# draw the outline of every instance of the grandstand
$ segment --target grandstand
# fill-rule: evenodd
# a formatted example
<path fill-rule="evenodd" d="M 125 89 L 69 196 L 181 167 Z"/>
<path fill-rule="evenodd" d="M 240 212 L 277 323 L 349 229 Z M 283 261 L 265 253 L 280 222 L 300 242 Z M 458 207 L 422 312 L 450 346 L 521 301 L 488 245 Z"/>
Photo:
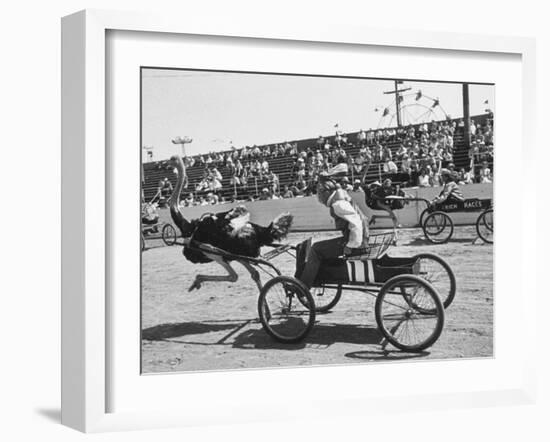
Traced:
<path fill-rule="evenodd" d="M 261 189 L 267 186 L 267 181 L 253 178 L 249 180 L 248 189 L 240 187 L 235 188 L 230 184 L 231 172 L 224 164 L 215 165 L 222 174 L 222 190 L 218 193 L 227 200 L 235 199 L 246 200 L 251 196 L 256 196 Z M 176 176 L 171 168 L 166 167 L 166 160 L 155 162 L 143 163 L 143 192 L 146 201 L 150 201 L 156 193 L 159 181 L 166 176 L 174 184 L 176 180 Z M 278 175 L 280 188 L 294 182 L 293 167 L 296 161 L 296 155 L 288 155 L 268 157 L 269 170 Z M 469 167 L 470 161 L 467 144 L 464 137 L 464 131 L 458 129 L 454 135 L 454 148 L 453 161 L 457 169 Z M 196 185 L 201 181 L 206 165 L 195 163 L 192 167 L 186 168 L 189 181 L 187 192 L 195 192 Z M 371 162 L 367 175 L 367 182 L 383 179 L 388 175 L 382 171 L 382 161 Z M 359 132 L 347 133 L 348 140 L 352 143 L 344 147 L 347 155 L 355 156 L 359 150 L 359 146 L 354 143 Z M 309 148 L 316 149 L 317 138 L 309 138 L 295 141 L 299 153 Z M 470 117 L 474 123 L 484 125 L 487 120 L 493 117 L 489 114 Z M 399 139 L 384 143 L 385 146 L 389 146 L 394 155 L 400 144 Z M 335 135 L 323 137 L 330 142 L 336 144 Z M 418 129 L 423 123 L 412 126 L 418 134 Z M 450 120 L 450 122 L 460 120 L 460 119 Z M 399 168 L 400 163 L 395 161 Z M 261 149 L 265 146 L 257 146 Z M 435 121 L 439 123 L 444 121 Z"/>

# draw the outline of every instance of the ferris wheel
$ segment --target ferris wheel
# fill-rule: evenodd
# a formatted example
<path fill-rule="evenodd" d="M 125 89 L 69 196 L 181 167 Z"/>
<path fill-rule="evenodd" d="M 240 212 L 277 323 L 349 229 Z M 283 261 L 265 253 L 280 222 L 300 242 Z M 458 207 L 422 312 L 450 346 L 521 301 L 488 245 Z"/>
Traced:
<path fill-rule="evenodd" d="M 436 120 L 443 120 L 450 117 L 441 104 L 439 98 L 426 95 L 421 89 L 415 91 L 410 87 L 406 87 L 402 80 L 395 80 L 395 89 L 383 93 L 395 95 L 393 101 L 386 106 L 376 106 L 374 111 L 382 113 L 378 123 L 378 128 L 413 125 Z"/>

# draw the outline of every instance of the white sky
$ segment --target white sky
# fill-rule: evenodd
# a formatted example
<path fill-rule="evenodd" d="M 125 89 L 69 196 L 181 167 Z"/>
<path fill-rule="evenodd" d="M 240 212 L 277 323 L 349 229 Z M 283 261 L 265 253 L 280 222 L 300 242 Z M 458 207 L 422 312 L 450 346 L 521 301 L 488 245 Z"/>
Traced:
<path fill-rule="evenodd" d="M 187 154 L 191 155 L 230 148 L 230 141 L 237 147 L 256 144 L 260 145 L 333 134 L 336 122 L 342 131 L 349 132 L 378 127 L 382 111 L 374 112 L 376 107 L 382 109 L 392 103 L 393 96 L 382 93 L 394 88 L 394 80 L 356 79 L 237 73 L 150 69 L 142 69 L 142 141 L 144 146 L 154 146 L 154 160 L 166 159 L 180 148 L 170 142 L 175 136 L 190 136 L 194 141 L 186 146 Z M 412 94 L 420 88 L 425 96 L 439 97 L 443 109 L 454 118 L 462 116 L 462 84 L 405 81 L 404 87 L 412 87 Z M 487 107 L 494 109 L 494 86 L 482 85 L 470 85 L 470 115 L 482 114 Z M 417 116 L 424 112 L 425 108 L 411 106 L 406 111 Z M 424 97 L 419 103 L 430 106 L 432 102 Z M 404 104 L 415 102 L 412 96 L 405 99 Z M 434 118 L 444 118 L 444 113 L 438 112 Z"/>

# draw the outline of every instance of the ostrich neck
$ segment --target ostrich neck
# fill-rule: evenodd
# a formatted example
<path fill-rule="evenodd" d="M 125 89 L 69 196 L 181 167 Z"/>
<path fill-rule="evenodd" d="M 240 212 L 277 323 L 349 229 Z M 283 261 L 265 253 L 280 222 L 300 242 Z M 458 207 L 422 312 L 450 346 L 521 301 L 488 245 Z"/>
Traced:
<path fill-rule="evenodd" d="M 179 206 L 179 201 L 180 197 L 183 187 L 186 175 L 186 171 L 182 161 L 179 158 L 176 164 L 176 168 L 178 173 L 177 180 L 174 191 L 173 191 L 169 202 L 170 208 L 175 210 L 181 213 Z"/>
<path fill-rule="evenodd" d="M 179 207 L 179 201 L 186 177 L 186 170 L 181 157 L 178 156 L 176 160 L 176 168 L 178 172 L 177 180 L 175 188 L 171 195 L 169 203 L 171 216 L 176 225 L 178 226 L 181 231 L 182 235 L 186 236 L 191 233 L 191 225 L 185 218 Z"/>

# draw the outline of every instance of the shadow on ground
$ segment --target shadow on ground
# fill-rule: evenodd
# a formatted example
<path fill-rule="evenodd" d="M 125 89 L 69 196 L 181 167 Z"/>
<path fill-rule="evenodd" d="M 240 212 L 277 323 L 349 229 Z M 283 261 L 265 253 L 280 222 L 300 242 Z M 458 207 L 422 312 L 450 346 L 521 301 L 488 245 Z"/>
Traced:
<path fill-rule="evenodd" d="M 361 325 L 343 324 L 316 324 L 308 336 L 302 341 L 298 343 L 292 344 L 277 342 L 266 333 L 263 329 L 247 330 L 234 337 L 233 347 L 244 349 L 266 349 L 297 350 L 309 347 L 328 347 L 336 343 L 367 345 L 380 344 L 382 341 L 382 337 L 377 328 L 366 327 Z"/>
<path fill-rule="evenodd" d="M 416 353 L 410 353 L 402 351 L 396 350 L 391 350 L 382 349 L 375 351 L 370 350 L 362 351 L 350 352 L 343 355 L 348 358 L 369 361 L 381 360 L 390 361 L 395 361 L 419 358 L 422 358 L 430 355 L 430 353 L 425 351 Z"/>
<path fill-rule="evenodd" d="M 196 343 L 185 339 L 189 336 L 224 331 L 228 332 L 222 337 L 214 339 L 210 342 L 201 342 L 196 344 L 207 345 L 231 345 L 235 348 L 244 349 L 264 349 L 297 350 L 309 347 L 328 347 L 336 343 L 363 345 L 378 345 L 382 343 L 382 336 L 376 327 L 369 327 L 353 324 L 333 324 L 329 323 L 321 324 L 317 323 L 303 341 L 294 344 L 279 342 L 269 336 L 261 326 L 242 330 L 252 324 L 259 324 L 256 319 L 198 322 L 192 322 L 163 324 L 142 330 L 142 339 L 146 341 L 167 341 L 175 343 Z"/>
<path fill-rule="evenodd" d="M 411 240 L 410 242 L 398 243 L 398 245 L 403 246 L 437 246 L 440 244 L 435 244 L 429 241 L 423 237 L 418 237 Z M 451 243 L 459 244 L 461 243 L 466 245 L 470 245 L 474 242 L 474 238 L 450 238 L 445 244 L 453 244 Z"/>
<path fill-rule="evenodd" d="M 227 330 L 231 330 L 236 328 L 240 328 L 245 323 L 249 320 L 245 320 L 235 321 L 220 321 L 173 323 L 167 324 L 163 324 L 144 329 L 142 331 L 142 340 L 159 341 L 175 338 L 179 338 L 187 336 Z"/>

